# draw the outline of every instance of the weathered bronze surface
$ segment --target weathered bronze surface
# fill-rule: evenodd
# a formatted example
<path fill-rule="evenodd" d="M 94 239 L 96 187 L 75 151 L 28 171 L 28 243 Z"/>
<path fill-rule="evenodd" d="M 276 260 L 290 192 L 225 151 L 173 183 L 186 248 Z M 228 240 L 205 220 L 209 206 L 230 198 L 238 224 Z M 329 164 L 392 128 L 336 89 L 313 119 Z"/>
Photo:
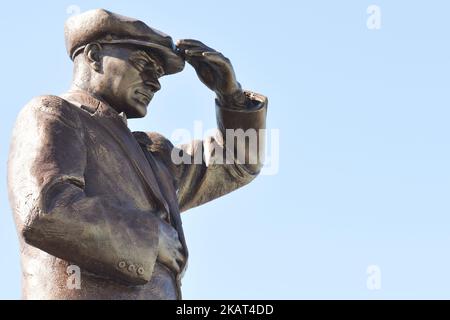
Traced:
<path fill-rule="evenodd" d="M 74 75 L 71 90 L 60 96 L 42 96 L 32 99 L 19 114 L 13 134 L 8 165 L 9 196 L 20 240 L 23 275 L 23 297 L 27 299 L 180 299 L 180 280 L 186 268 L 188 253 L 179 213 L 226 194 L 252 181 L 261 170 L 261 159 L 255 154 L 263 149 L 263 140 L 258 141 L 258 148 L 253 149 L 246 145 L 240 150 L 237 144 L 232 145 L 224 138 L 226 129 L 265 129 L 267 99 L 263 96 L 243 90 L 237 81 L 230 61 L 220 53 L 195 40 L 179 40 L 175 46 L 170 37 L 136 20 L 98 9 L 72 17 L 66 22 L 65 33 L 67 51 L 74 63 Z M 126 119 L 144 117 L 154 93 L 160 89 L 159 77 L 181 71 L 186 61 L 194 67 L 200 80 L 217 94 L 216 110 L 219 133 L 216 137 L 176 147 L 160 134 L 149 132 L 130 132 Z M 79 266 L 81 273 L 81 287 L 73 288 L 67 286 L 69 265 Z M 233 161 L 227 163 L 213 162 L 215 156 L 231 152 Z M 258 159 L 255 163 L 236 161 L 239 150 L 243 151 L 246 160 L 254 156 Z M 182 163 L 173 160 L 174 154 L 183 156 Z M 199 152 L 202 156 L 199 164 L 194 158 Z"/>

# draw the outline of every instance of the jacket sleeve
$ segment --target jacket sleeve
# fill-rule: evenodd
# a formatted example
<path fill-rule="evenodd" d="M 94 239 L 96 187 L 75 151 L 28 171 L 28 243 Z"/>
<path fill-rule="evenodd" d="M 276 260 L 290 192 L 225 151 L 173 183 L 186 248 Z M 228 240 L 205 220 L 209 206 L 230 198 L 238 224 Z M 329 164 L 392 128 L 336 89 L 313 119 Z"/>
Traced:
<path fill-rule="evenodd" d="M 195 140 L 190 143 L 175 147 L 167 140 L 162 137 L 156 140 L 154 134 L 150 133 L 153 141 L 153 150 L 156 154 L 162 149 L 166 150 L 164 158 L 167 166 L 170 168 L 176 184 L 179 206 L 181 212 L 208 202 L 235 190 L 251 182 L 259 173 L 263 163 L 262 155 L 264 155 L 264 133 L 267 109 L 267 98 L 261 95 L 246 91 L 246 99 L 245 106 L 238 106 L 227 104 L 222 105 L 216 99 L 216 112 L 218 129 L 215 135 L 201 141 Z M 165 148 L 157 147 L 165 144 Z"/>
<path fill-rule="evenodd" d="M 20 113 L 13 134 L 9 160 L 8 180 L 11 203 L 14 211 L 19 232 L 25 242 L 59 258 L 69 261 L 88 271 L 133 285 L 144 284 L 150 280 L 158 252 L 158 224 L 155 217 L 147 213 L 131 210 L 116 202 L 113 195 L 89 196 L 84 191 L 85 184 L 84 175 L 86 164 L 86 150 L 83 128 L 76 108 L 58 97 L 46 96 L 33 99 Z"/>

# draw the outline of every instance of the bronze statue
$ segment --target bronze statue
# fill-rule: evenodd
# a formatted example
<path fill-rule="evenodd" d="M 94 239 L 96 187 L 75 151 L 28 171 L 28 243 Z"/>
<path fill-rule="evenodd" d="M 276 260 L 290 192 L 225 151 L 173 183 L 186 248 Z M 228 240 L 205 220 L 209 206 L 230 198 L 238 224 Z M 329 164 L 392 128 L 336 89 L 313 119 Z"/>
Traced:
<path fill-rule="evenodd" d="M 268 101 L 264 96 L 243 90 L 237 81 L 230 61 L 220 53 L 195 40 L 181 40 L 175 45 L 170 37 L 148 26 L 142 22 L 98 8 L 70 18 L 64 27 L 67 51 L 74 64 L 74 75 L 71 90 L 60 96 L 42 96 L 32 99 L 19 114 L 13 134 L 8 165 L 9 194 L 21 245 L 24 299 L 180 299 L 180 280 L 185 269 L 188 253 L 179 213 L 226 194 L 252 181 L 262 167 L 260 154 L 264 140 L 259 138 L 257 151 L 245 144 L 242 150 L 224 138 L 227 129 L 264 129 Z M 159 77 L 183 71 L 185 60 L 194 67 L 200 80 L 217 94 L 216 107 L 219 136 L 176 147 L 158 133 L 131 132 L 127 126 L 127 118 L 144 118 L 152 97 L 160 88 Z M 81 287 L 73 289 L 67 286 L 68 269 L 73 264 L 81 269 Z M 221 163 L 210 160 L 231 152 L 234 161 Z M 256 156 L 257 162 L 236 161 L 236 153 L 243 151 L 246 159 Z M 191 160 L 200 153 L 200 163 Z M 180 156 L 183 161 L 174 161 L 174 155 Z"/>

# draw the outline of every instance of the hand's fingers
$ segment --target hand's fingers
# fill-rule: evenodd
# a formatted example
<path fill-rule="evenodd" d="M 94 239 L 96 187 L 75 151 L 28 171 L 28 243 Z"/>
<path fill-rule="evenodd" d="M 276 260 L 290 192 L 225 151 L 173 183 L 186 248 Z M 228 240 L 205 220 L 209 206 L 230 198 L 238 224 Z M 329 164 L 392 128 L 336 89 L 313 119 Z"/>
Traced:
<path fill-rule="evenodd" d="M 221 53 L 217 52 L 210 52 L 206 51 L 208 52 L 203 52 L 203 54 L 202 55 L 210 61 L 213 62 L 217 63 L 221 65 L 230 65 L 230 62 L 228 58 L 224 57 Z"/>
<path fill-rule="evenodd" d="M 197 56 L 198 57 L 202 57 L 204 52 L 205 52 L 205 50 L 201 50 L 195 49 L 197 50 L 192 49 L 188 49 L 184 51 L 185 55 L 189 57 L 193 57 Z"/>
<path fill-rule="evenodd" d="M 172 266 L 172 268 L 175 273 L 179 273 L 181 271 L 181 267 L 180 266 L 176 260 L 173 260 L 172 263 L 171 268 Z"/>
<path fill-rule="evenodd" d="M 216 51 L 203 43 L 197 40 L 191 39 L 181 39 L 177 41 L 176 46 L 181 49 L 183 50 L 191 48 L 195 48 L 202 49 L 210 51 Z"/>
<path fill-rule="evenodd" d="M 202 56 L 207 58 L 210 60 L 220 62 L 224 61 L 225 62 L 229 63 L 229 59 L 223 56 L 223 54 L 219 52 L 214 51 L 210 51 L 202 49 L 187 49 L 183 52 L 188 56 Z"/>
<path fill-rule="evenodd" d="M 212 51 L 206 51 L 202 54 L 205 56 L 213 58 L 214 57 L 219 57 L 217 58 L 221 57 L 224 58 L 224 57 L 220 52 Z"/>
<path fill-rule="evenodd" d="M 178 250 L 174 250 L 176 251 L 172 252 L 172 258 L 170 262 L 170 266 L 171 265 L 173 270 L 178 273 L 179 272 L 181 271 L 181 267 L 184 263 L 185 262 L 185 258 L 183 254 Z"/>
<path fill-rule="evenodd" d="M 176 45 L 179 46 L 205 46 L 205 44 L 198 40 L 192 39 L 180 39 L 176 41 Z"/>
<path fill-rule="evenodd" d="M 202 49 L 187 49 L 184 51 L 187 56 L 201 56 L 207 58 L 209 58 L 209 60 L 221 61 L 222 60 L 228 60 L 228 59 L 224 57 L 221 53 L 213 51 L 210 51 Z"/>
<path fill-rule="evenodd" d="M 199 62 L 204 63 L 209 65 L 214 68 L 218 65 L 221 69 L 225 68 L 229 68 L 231 65 L 230 61 L 219 52 L 215 52 L 199 50 L 185 50 L 187 62 L 191 64 L 196 68 Z"/>
<path fill-rule="evenodd" d="M 210 65 L 209 61 L 204 58 L 202 50 L 195 51 L 191 50 L 186 50 L 188 54 L 185 54 L 185 60 L 198 72 L 203 69 L 207 67 L 207 65 Z"/>
<path fill-rule="evenodd" d="M 170 255 L 159 255 L 158 257 L 159 261 L 168 267 L 175 272 L 179 272 L 180 271 L 180 267 L 177 261 L 169 254 Z"/>
<path fill-rule="evenodd" d="M 208 64 L 214 63 L 212 64 L 219 64 L 223 65 L 227 63 L 225 62 L 220 61 L 220 58 L 221 54 L 219 53 L 220 56 L 216 56 L 213 52 L 202 50 L 196 50 L 188 49 L 190 50 L 185 50 L 185 58 L 189 63 L 194 62 L 194 63 L 199 62 L 200 62 Z M 213 54 L 215 55 L 210 55 Z"/>
<path fill-rule="evenodd" d="M 176 272 L 179 272 L 180 270 L 180 263 L 176 260 L 178 260 L 177 253 L 178 251 L 172 249 L 168 252 L 168 256 L 163 258 L 166 258 L 164 259 L 159 260 L 170 268 Z"/>

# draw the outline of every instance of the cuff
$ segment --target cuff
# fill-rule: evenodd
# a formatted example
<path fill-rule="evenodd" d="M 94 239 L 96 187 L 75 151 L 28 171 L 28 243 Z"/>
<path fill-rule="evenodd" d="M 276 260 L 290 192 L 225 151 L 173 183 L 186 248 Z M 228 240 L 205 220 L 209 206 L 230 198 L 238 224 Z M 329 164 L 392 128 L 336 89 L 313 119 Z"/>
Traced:
<path fill-rule="evenodd" d="M 268 102 L 268 98 L 260 94 L 249 91 L 244 91 L 246 100 L 243 106 L 239 106 L 229 101 L 227 102 L 220 101 L 216 98 L 216 107 L 217 123 L 219 128 L 223 133 L 227 129 L 241 129 L 245 131 L 249 129 L 255 129 L 257 130 L 266 128 L 266 118 Z"/>

